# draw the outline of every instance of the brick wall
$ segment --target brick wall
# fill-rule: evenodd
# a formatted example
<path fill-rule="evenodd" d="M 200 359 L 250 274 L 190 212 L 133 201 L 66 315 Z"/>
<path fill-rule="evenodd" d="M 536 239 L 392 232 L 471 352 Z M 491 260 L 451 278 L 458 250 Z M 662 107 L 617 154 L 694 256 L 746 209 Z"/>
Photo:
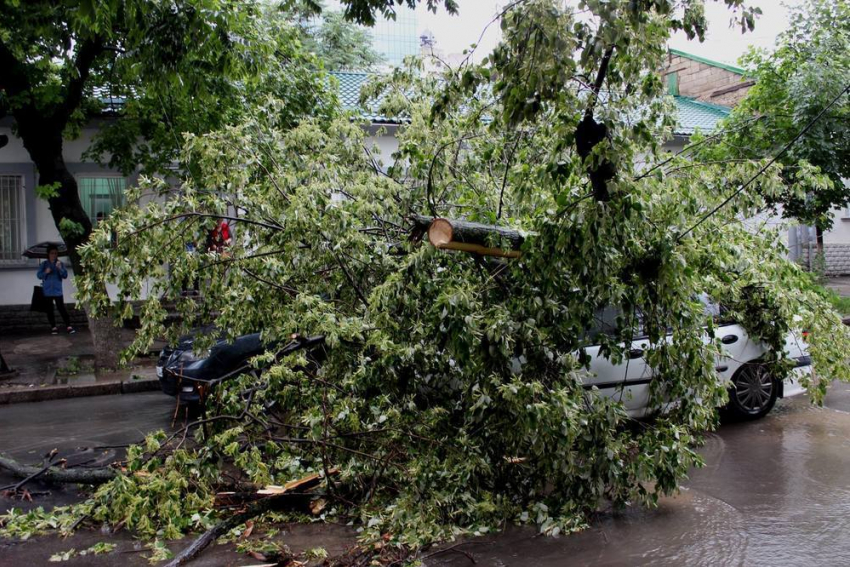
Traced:
<path fill-rule="evenodd" d="M 829 276 L 835 276 L 850 275 L 850 244 L 834 243 L 824 243 L 824 275 Z M 804 248 L 800 259 L 800 263 L 808 268 L 809 264 L 809 251 Z M 816 249 L 812 248 L 812 252 L 813 258 L 816 253 Z"/>
<path fill-rule="evenodd" d="M 745 96 L 749 88 L 753 83 L 744 79 L 741 75 L 725 69 L 707 64 L 671 53 L 669 53 L 667 66 L 662 73 L 665 85 L 669 74 L 676 73 L 678 78 L 679 94 L 707 102 L 727 106 L 734 106 Z"/>
<path fill-rule="evenodd" d="M 45 313 L 31 312 L 28 305 L 0 305 L 0 335 L 7 336 L 16 333 L 24 332 L 43 331 L 49 330 L 49 324 Z M 87 320 L 84 310 L 76 308 L 75 304 L 66 304 L 71 320 L 72 325 L 79 328 L 87 327 Z M 56 312 L 56 318 L 58 325 L 62 324 L 61 316 Z"/>

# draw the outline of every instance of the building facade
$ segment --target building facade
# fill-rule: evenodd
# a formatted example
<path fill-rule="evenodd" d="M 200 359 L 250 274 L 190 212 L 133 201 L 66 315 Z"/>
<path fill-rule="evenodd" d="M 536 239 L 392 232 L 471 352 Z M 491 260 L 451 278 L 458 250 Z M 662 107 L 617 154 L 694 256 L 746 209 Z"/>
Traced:
<path fill-rule="evenodd" d="M 670 49 L 662 75 L 669 93 L 680 98 L 685 98 L 694 102 L 714 105 L 721 112 L 726 114 L 745 97 L 750 87 L 754 85 L 754 81 L 747 78 L 743 69 L 676 50 Z M 765 215 L 758 220 L 771 227 L 787 230 L 787 240 L 790 257 L 811 269 L 823 271 L 826 276 L 850 275 L 850 207 L 836 208 L 833 214 L 833 227 L 823 233 L 823 259 L 817 259 L 817 239 L 814 227 L 805 226 L 781 219 L 781 214 Z"/>
<path fill-rule="evenodd" d="M 378 18 L 374 26 L 369 31 L 372 38 L 372 46 L 375 51 L 382 55 L 386 64 L 392 67 L 401 65 L 406 57 L 419 55 L 419 39 L 417 35 L 417 19 L 415 10 L 404 6 L 397 6 L 395 20 Z"/>

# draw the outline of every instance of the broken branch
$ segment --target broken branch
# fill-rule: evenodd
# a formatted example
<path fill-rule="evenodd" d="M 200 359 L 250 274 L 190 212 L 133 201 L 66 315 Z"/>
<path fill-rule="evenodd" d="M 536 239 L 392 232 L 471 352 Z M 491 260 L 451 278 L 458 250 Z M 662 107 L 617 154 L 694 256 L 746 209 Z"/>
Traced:
<path fill-rule="evenodd" d="M 219 538 L 234 528 L 263 513 L 288 502 L 291 506 L 299 507 L 306 506 L 309 510 L 309 501 L 313 498 L 314 494 L 284 492 L 260 499 L 252 503 L 242 512 L 234 515 L 220 522 L 205 532 L 164 567 L 178 567 L 187 563 L 195 558 L 207 547 Z"/>
<path fill-rule="evenodd" d="M 65 483 L 100 484 L 112 480 L 117 474 L 115 470 L 110 468 L 88 469 L 66 469 L 56 468 L 52 464 L 42 469 L 34 466 L 21 464 L 7 457 L 0 456 L 0 468 L 7 470 L 17 477 L 22 479 L 41 477 L 45 482 Z"/>
<path fill-rule="evenodd" d="M 433 218 L 415 214 L 412 218 L 414 225 L 414 232 L 427 233 L 429 241 L 435 248 L 458 250 L 486 256 L 492 256 L 512 258 L 518 258 L 521 254 L 519 250 L 524 242 L 524 237 L 519 231 L 509 228 L 472 222 L 441 218 Z M 505 242 L 505 247 L 493 246 Z"/>

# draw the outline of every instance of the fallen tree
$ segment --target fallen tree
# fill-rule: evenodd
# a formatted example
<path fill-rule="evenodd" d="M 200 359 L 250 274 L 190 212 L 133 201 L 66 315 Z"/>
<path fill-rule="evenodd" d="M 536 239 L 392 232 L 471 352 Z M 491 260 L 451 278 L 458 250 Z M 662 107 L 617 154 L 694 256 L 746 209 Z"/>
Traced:
<path fill-rule="evenodd" d="M 364 540 L 386 548 L 411 549 L 460 534 L 496 529 L 508 522 L 534 523 L 546 534 L 581 530 L 602 506 L 653 505 L 701 462 L 695 448 L 699 435 L 717 422 L 715 408 L 726 399 L 713 365 L 719 347 L 702 340 L 713 320 L 694 297 L 704 294 L 733 306 L 730 315 L 775 349 L 793 324 L 809 329 L 812 358 L 820 376 L 849 378 L 844 359 L 850 335 L 822 299 L 805 287 L 809 277 L 784 258 L 784 249 L 769 234 L 754 234 L 740 221 L 765 204 L 755 186 L 743 184 L 755 175 L 762 190 L 780 186 L 779 172 L 760 163 L 695 164 L 668 177 L 656 138 L 672 122 L 656 76 L 669 32 L 699 22 L 699 9 L 682 21 L 672 20 L 666 4 L 607 3 L 578 18 L 558 1 L 532 0 L 505 12 L 503 39 L 485 65 L 470 65 L 441 81 L 406 67 L 364 89 L 365 96 L 379 95 L 386 115 L 410 117 L 410 126 L 400 130 L 396 165 L 387 173 L 365 148 L 365 132 L 343 112 L 328 121 L 304 120 L 294 127 L 279 122 L 274 100 L 237 126 L 203 136 L 186 136 L 183 162 L 192 166 L 179 191 L 163 202 L 137 201 L 107 218 L 83 253 L 91 275 L 79 282 L 79 295 L 96 309 L 110 306 L 102 281 L 117 282 L 122 301 L 145 298 L 135 350 L 144 350 L 155 336 L 185 334 L 189 320 L 212 322 L 230 336 L 260 330 L 267 344 L 284 344 L 292 334 L 326 337 L 318 352 L 266 353 L 252 362 L 257 370 L 218 384 L 193 437 L 157 433 L 128 451 L 127 472 L 100 486 L 84 508 L 95 521 L 131 529 L 144 538 L 175 538 L 228 517 L 214 504 L 224 482 L 235 483 L 235 507 L 257 496 L 243 486 L 277 486 L 316 474 L 329 505 L 322 514 L 362 527 Z M 637 428 L 628 420 L 622 401 L 583 387 L 588 363 L 582 353 L 597 310 L 610 305 L 623 311 L 615 330 L 598 336 L 601 355 L 618 364 L 638 330 L 648 338 L 644 356 L 653 373 L 649 409 L 669 411 Z M 497 278 L 475 254 L 447 254 L 408 236 L 412 211 L 431 211 L 431 218 L 413 217 L 423 235 L 435 218 L 446 219 L 434 240 L 523 253 L 500 264 Z M 593 116 L 606 116 L 604 141 L 579 149 L 574 134 L 589 112 L 585 77 L 600 77 L 611 96 L 594 102 Z M 209 218 L 226 217 L 235 225 L 228 255 L 188 250 L 185 243 L 204 241 Z M 640 176 L 630 157 L 641 155 L 657 166 L 657 175 Z M 136 195 L 170 192 L 161 180 L 144 179 Z M 182 321 L 166 329 L 164 301 L 173 301 Z M 190 301 L 181 294 L 186 283 L 198 281 L 201 293 Z M 209 344 L 199 338 L 187 358 L 202 354 Z M 823 381 L 810 385 L 814 397 L 822 395 Z M 522 227 L 527 233 L 515 234 L 501 225 Z"/>

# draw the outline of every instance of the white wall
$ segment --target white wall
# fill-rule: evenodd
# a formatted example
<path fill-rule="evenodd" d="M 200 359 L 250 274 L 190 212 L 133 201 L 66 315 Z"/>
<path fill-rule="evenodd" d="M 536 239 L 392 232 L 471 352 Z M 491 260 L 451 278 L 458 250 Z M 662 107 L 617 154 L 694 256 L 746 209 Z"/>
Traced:
<path fill-rule="evenodd" d="M 0 173 L 25 175 L 24 190 L 27 211 L 23 233 L 25 245 L 29 246 L 44 241 L 62 241 L 55 224 L 48 203 L 34 197 L 34 186 L 37 182 L 37 176 L 28 153 L 20 139 L 14 136 L 9 119 L 0 120 L 0 133 L 9 136 L 9 143 L 0 150 Z M 22 258 L 20 264 L 12 265 L 0 265 L 0 305 L 12 305 L 29 304 L 33 286 L 40 284 L 35 275 L 38 265 L 37 260 L 27 260 Z M 93 137 L 97 131 L 97 122 L 93 122 L 89 127 L 83 129 L 79 138 L 64 141 L 64 158 L 72 172 L 87 172 L 108 173 L 106 170 L 91 162 L 84 162 L 83 155 L 90 145 Z M 64 283 L 64 296 L 66 302 L 76 302 L 76 288 L 74 284 L 73 271 L 69 269 L 69 277 Z"/>
<path fill-rule="evenodd" d="M 376 127 L 371 127 L 367 129 L 366 145 L 370 148 L 375 145 L 380 153 L 374 156 L 381 161 L 385 170 L 393 163 L 392 154 L 398 149 L 399 143 L 395 136 L 399 128 L 394 125 L 387 125 L 382 128 Z"/>
<path fill-rule="evenodd" d="M 832 229 L 824 234 L 824 244 L 850 244 L 850 206 L 842 208 L 836 208 L 833 214 L 833 224 Z M 844 182 L 845 187 L 850 187 L 850 180 L 845 179 Z"/>

